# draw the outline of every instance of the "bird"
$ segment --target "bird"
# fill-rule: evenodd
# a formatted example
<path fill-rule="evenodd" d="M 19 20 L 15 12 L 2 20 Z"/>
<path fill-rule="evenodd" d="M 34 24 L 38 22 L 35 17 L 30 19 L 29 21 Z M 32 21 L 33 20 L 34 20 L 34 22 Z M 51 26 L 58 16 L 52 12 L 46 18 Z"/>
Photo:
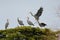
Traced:
<path fill-rule="evenodd" d="M 43 11 L 43 7 L 40 7 L 40 8 L 34 16 L 31 11 L 30 14 L 38 21 L 40 16 L 41 16 Z"/>
<path fill-rule="evenodd" d="M 48 24 L 43 23 L 39 23 L 38 21 L 38 23 L 40 27 L 44 27 Z"/>
<path fill-rule="evenodd" d="M 29 19 L 29 17 L 27 17 L 27 22 L 29 25 L 33 25 L 34 27 L 34 25 Z"/>
<path fill-rule="evenodd" d="M 7 21 L 5 25 L 5 28 L 6 30 L 9 24 L 9 20 L 7 18 Z"/>
<path fill-rule="evenodd" d="M 39 23 L 40 27 L 45 27 L 47 25 L 44 23 L 40 23 L 40 25 Z"/>
<path fill-rule="evenodd" d="M 20 25 L 24 25 L 22 20 L 18 20 L 20 19 L 18 17 L 17 20 L 19 24 Z"/>

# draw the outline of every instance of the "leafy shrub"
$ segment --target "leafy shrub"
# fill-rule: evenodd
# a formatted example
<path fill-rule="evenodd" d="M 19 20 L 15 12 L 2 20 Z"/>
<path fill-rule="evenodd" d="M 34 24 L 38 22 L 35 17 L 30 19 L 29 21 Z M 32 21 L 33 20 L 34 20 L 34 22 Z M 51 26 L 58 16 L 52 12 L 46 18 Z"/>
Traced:
<path fill-rule="evenodd" d="M 11 29 L 4 30 L 0 30 L 0 33 L 4 34 L 5 36 L 6 34 L 6 38 L 0 38 L 0 40 L 5 40 L 3 39 L 10 40 L 24 40 L 22 39 L 29 40 L 56 40 L 56 36 L 54 35 L 56 35 L 54 31 L 50 31 L 52 30 L 46 28 L 44 29 L 40 29 L 38 26 L 37 28 L 28 26 L 21 26 L 23 27 L 18 27 Z"/>

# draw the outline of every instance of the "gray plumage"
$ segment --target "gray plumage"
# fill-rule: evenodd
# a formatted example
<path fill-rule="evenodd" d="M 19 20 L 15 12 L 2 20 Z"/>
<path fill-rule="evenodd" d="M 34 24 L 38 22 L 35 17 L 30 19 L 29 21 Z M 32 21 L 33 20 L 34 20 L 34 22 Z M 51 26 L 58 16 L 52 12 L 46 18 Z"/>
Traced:
<path fill-rule="evenodd" d="M 40 25 L 39 23 L 40 27 L 45 27 L 47 25 L 44 23 L 40 23 Z"/>
<path fill-rule="evenodd" d="M 17 20 L 19 24 L 20 25 L 24 25 L 22 20 L 18 20 L 20 19 L 18 17 Z"/>
<path fill-rule="evenodd" d="M 7 21 L 5 25 L 5 28 L 6 30 L 9 24 L 8 18 Z"/>
<path fill-rule="evenodd" d="M 40 27 L 44 27 L 48 24 L 43 23 L 39 23 L 38 21 L 38 23 Z"/>
<path fill-rule="evenodd" d="M 34 25 L 29 19 L 29 17 L 27 17 L 27 22 L 29 25 L 33 25 L 34 27 Z"/>
<path fill-rule="evenodd" d="M 34 16 L 31 11 L 30 14 L 38 21 L 40 16 L 42 15 L 43 9 L 41 6 L 40 8 Z"/>

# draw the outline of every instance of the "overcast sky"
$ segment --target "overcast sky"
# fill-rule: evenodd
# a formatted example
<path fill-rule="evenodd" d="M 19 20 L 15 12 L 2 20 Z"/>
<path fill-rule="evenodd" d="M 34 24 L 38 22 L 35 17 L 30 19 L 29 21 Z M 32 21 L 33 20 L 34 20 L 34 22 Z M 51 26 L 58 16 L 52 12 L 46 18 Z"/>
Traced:
<path fill-rule="evenodd" d="M 5 25 L 7 19 L 9 19 L 10 25 L 9 23 L 9 28 L 13 28 L 17 26 L 18 25 L 17 18 L 17 17 L 21 17 L 19 18 L 25 23 L 23 24 L 28 25 L 26 21 L 27 20 L 26 16 L 29 16 L 31 21 L 34 23 L 35 21 L 33 17 L 29 14 L 30 10 L 34 15 L 36 13 L 38 9 L 42 6 L 44 11 L 43 12 L 41 17 L 40 18 L 40 22 L 43 22 L 47 24 L 47 26 L 46 27 L 54 29 L 60 29 L 60 20 L 56 13 L 57 13 L 56 10 L 57 12 L 59 5 L 60 7 L 60 0 L 0 0 L 0 29 L 4 29 L 4 25 Z M 36 22 L 35 26 L 38 26 Z"/>

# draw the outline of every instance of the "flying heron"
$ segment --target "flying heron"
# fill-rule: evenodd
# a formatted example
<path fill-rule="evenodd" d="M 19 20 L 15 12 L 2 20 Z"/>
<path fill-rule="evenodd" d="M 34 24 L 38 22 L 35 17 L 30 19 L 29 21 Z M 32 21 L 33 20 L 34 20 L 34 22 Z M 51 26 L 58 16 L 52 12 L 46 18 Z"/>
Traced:
<path fill-rule="evenodd" d="M 7 21 L 5 25 L 5 28 L 6 30 L 9 24 L 9 20 L 7 18 Z"/>
<path fill-rule="evenodd" d="M 22 20 L 18 20 L 20 19 L 18 17 L 17 20 L 19 24 L 20 25 L 24 25 Z"/>
<path fill-rule="evenodd" d="M 42 15 L 43 9 L 41 6 L 40 8 L 34 16 L 32 12 L 29 13 L 38 21 L 40 16 Z"/>
<path fill-rule="evenodd" d="M 34 25 L 29 19 L 29 17 L 27 17 L 27 22 L 29 25 L 33 25 L 34 27 Z"/>

